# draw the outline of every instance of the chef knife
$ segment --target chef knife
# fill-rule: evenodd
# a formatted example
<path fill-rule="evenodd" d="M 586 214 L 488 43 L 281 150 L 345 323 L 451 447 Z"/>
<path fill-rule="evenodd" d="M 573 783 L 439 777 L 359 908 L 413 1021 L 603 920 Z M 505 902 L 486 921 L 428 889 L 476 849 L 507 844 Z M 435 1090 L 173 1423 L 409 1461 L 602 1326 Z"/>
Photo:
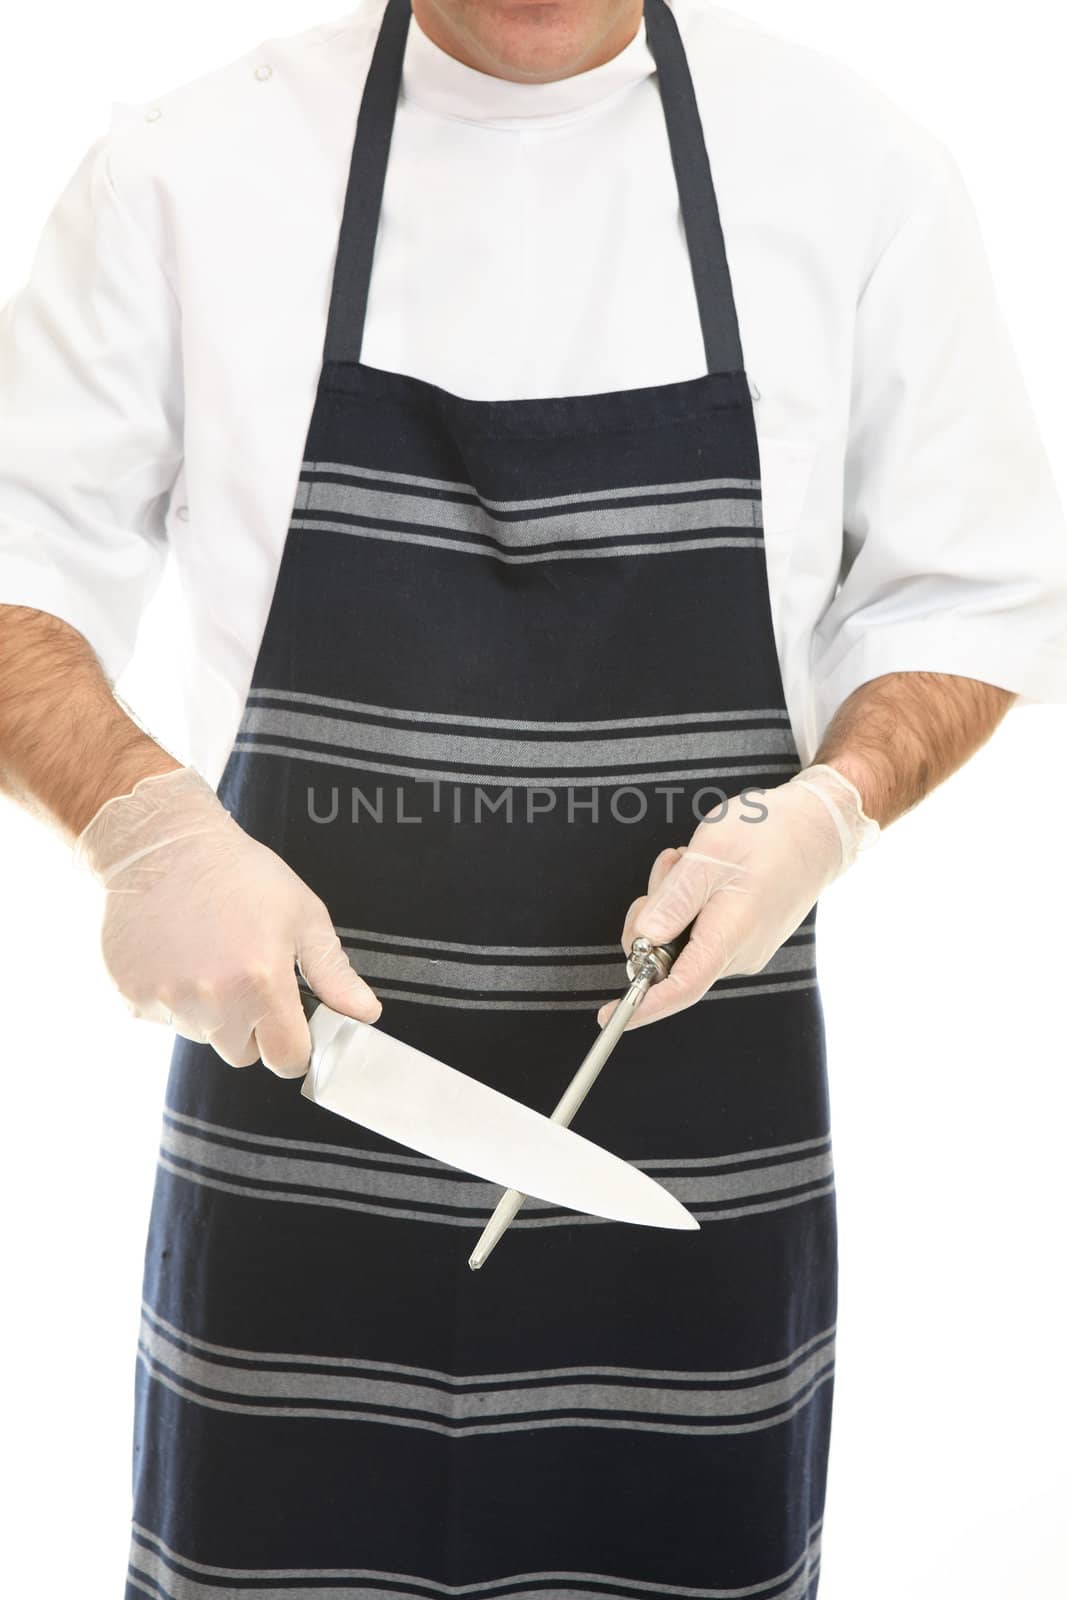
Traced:
<path fill-rule="evenodd" d="M 657 946 L 644 936 L 634 939 L 626 966 L 629 986 L 581 1064 L 551 1115 L 552 1122 L 565 1126 L 573 1118 L 649 989 L 668 976 L 675 960 L 689 938 L 687 929 L 675 941 Z M 502 1196 L 467 1262 L 472 1271 L 480 1268 L 517 1213 L 527 1195 L 516 1184 Z M 694 1218 L 693 1226 L 700 1227 Z"/>
<path fill-rule="evenodd" d="M 493 1183 L 567 1208 L 613 1220 L 669 1229 L 696 1229 L 700 1225 L 673 1195 L 643 1171 L 530 1107 L 396 1039 L 377 1027 L 344 1016 L 318 1000 L 297 975 L 312 1042 L 311 1062 L 301 1092 L 310 1101 L 423 1154 Z"/>

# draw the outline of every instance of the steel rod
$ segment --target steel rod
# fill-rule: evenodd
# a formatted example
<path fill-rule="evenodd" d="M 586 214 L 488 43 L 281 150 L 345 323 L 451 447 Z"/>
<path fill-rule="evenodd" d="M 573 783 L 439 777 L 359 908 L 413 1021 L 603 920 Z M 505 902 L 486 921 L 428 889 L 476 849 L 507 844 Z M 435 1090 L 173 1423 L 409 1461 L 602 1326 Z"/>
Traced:
<path fill-rule="evenodd" d="M 587 1054 L 551 1115 L 550 1120 L 565 1125 L 569 1125 L 651 985 L 661 975 L 653 960 L 645 959 L 624 995 Z M 501 1198 L 469 1258 L 468 1265 L 473 1271 L 481 1267 L 521 1207 L 526 1196 L 514 1189 L 508 1189 Z"/>

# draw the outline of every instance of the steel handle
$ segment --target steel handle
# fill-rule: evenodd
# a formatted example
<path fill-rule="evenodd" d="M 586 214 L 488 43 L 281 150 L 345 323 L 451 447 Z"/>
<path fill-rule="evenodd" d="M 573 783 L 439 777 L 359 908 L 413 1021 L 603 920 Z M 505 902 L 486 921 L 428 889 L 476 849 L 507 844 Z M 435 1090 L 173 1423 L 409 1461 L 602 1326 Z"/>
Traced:
<path fill-rule="evenodd" d="M 650 986 L 665 979 L 669 974 L 677 958 L 688 943 L 692 923 L 671 941 L 655 946 L 648 938 L 639 937 L 634 940 L 626 965 L 627 974 L 632 981 L 642 969 L 643 962 L 651 963 L 653 970 Z"/>

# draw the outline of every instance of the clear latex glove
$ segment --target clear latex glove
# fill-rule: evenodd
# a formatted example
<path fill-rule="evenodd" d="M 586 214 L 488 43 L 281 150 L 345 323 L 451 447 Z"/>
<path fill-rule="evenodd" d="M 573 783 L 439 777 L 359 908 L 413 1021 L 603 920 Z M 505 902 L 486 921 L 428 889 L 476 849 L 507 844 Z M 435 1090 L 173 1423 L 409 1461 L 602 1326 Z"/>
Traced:
<path fill-rule="evenodd" d="M 378 1000 L 352 967 L 334 929 L 326 905 L 277 854 L 247 834 L 226 810 L 209 784 L 193 767 L 183 767 L 140 780 L 130 793 L 109 799 L 97 812 L 73 844 L 74 863 L 88 868 L 107 891 L 100 944 L 107 970 L 134 1016 L 171 1025 L 184 1037 L 211 1045 L 226 1062 L 238 1068 L 259 1060 L 281 1077 L 298 1076 L 307 1070 L 311 1042 L 294 971 L 295 962 L 318 997 L 343 1014 L 373 1023 L 381 1013 Z"/>
<path fill-rule="evenodd" d="M 805 769 L 774 789 L 748 791 L 749 798 L 733 797 L 700 824 L 686 848 L 664 850 L 653 865 L 648 893 L 631 904 L 622 936 L 625 951 L 640 934 L 661 945 L 694 926 L 668 978 L 652 987 L 629 1026 L 641 1026 L 693 1005 L 720 977 L 759 973 L 807 915 L 824 889 L 851 865 L 859 851 L 875 843 L 880 826 L 864 814 L 859 792 L 830 765 L 821 764 Z M 597 1014 L 602 1026 L 615 1008 L 613 1002 Z"/>

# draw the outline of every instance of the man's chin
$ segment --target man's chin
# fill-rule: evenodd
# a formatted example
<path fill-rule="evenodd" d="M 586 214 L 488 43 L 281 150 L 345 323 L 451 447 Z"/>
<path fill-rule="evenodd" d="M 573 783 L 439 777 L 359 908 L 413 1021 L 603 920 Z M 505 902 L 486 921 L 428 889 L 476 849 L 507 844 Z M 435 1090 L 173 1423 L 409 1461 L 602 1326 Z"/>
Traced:
<path fill-rule="evenodd" d="M 622 8 L 588 0 L 413 0 L 414 15 L 431 40 L 463 63 L 481 71 L 521 83 L 551 82 L 586 71 L 615 55 L 633 36 L 642 13 L 629 5 Z"/>

